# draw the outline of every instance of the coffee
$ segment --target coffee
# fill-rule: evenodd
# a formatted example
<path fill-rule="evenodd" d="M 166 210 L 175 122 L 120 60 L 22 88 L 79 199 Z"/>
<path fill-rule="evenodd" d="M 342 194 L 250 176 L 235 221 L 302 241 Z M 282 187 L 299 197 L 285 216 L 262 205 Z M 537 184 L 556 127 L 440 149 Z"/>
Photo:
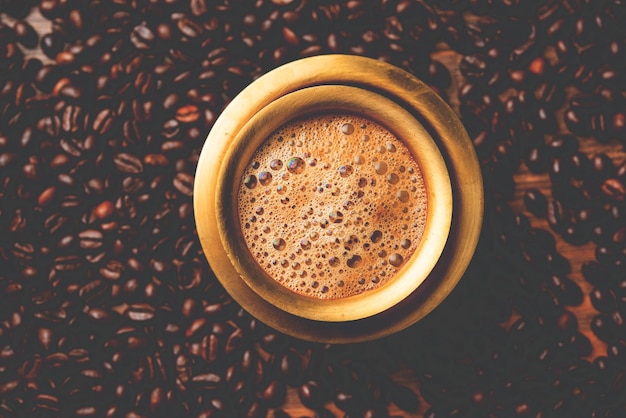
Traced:
<path fill-rule="evenodd" d="M 256 151 L 247 165 L 238 192 L 238 215 L 244 240 L 252 256 L 268 275 L 285 287 L 299 294 L 322 299 L 344 298 L 380 287 L 389 282 L 416 250 L 424 232 L 428 207 L 426 190 L 420 168 L 404 143 L 387 129 L 371 120 L 355 115 L 334 113 L 309 116 L 288 122 L 270 135 Z"/>

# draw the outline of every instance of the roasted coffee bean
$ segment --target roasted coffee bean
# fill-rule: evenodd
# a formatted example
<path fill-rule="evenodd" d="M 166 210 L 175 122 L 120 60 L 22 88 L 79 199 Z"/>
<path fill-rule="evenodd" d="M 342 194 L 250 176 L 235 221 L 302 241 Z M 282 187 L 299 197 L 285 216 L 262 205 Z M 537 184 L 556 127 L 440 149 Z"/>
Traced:
<path fill-rule="evenodd" d="M 599 314 L 594 317 L 591 321 L 591 329 L 595 335 L 603 341 L 610 343 L 618 340 L 619 338 L 620 332 L 611 319 L 605 314 Z"/>
<path fill-rule="evenodd" d="M 199 109 L 194 105 L 187 105 L 179 108 L 176 112 L 176 120 L 182 123 L 192 123 L 198 120 L 200 116 Z"/>
<path fill-rule="evenodd" d="M 565 211 L 560 201 L 553 198 L 547 205 L 546 212 L 546 217 L 550 226 L 556 231 L 562 231 L 565 226 L 567 221 Z"/>
<path fill-rule="evenodd" d="M 410 389 L 406 387 L 402 386 L 396 386 L 391 389 L 390 393 L 390 397 L 393 403 L 394 403 L 401 409 L 406 412 L 415 413 L 419 408 L 419 400 L 416 394 Z"/>
<path fill-rule="evenodd" d="M 609 358 L 620 359 L 624 358 L 623 357 L 626 353 L 626 346 L 625 348 L 624 343 L 622 340 L 618 340 L 610 343 L 607 346 L 607 354 Z"/>
<path fill-rule="evenodd" d="M 25 18 L 29 14 L 31 5 L 33 6 L 32 2 L 22 2 L 14 0 L 10 0 L 3 3 L 3 12 L 5 12 L 11 16 L 16 19 L 21 19 Z"/>
<path fill-rule="evenodd" d="M 575 154 L 578 150 L 579 146 L 578 141 L 575 136 L 571 135 L 560 135 L 552 139 L 546 144 L 550 152 L 551 156 L 558 158 L 562 158 L 571 156 Z"/>
<path fill-rule="evenodd" d="M 29 48 L 36 48 L 39 38 L 37 33 L 34 29 L 28 22 L 19 20 L 15 23 L 13 29 L 15 36 L 16 40 L 21 43 L 24 47 Z"/>
<path fill-rule="evenodd" d="M 113 161 L 115 165 L 116 169 L 123 173 L 132 174 L 138 174 L 143 172 L 143 165 L 141 161 L 135 156 L 131 154 L 127 153 L 119 153 L 114 156 Z"/>
<path fill-rule="evenodd" d="M 62 35 L 58 32 L 52 32 L 43 36 L 40 41 L 41 49 L 49 58 L 54 59 L 58 53 L 62 51 L 64 46 L 64 39 Z"/>
<path fill-rule="evenodd" d="M 585 155 L 580 152 L 576 152 L 567 160 L 567 164 L 571 167 L 571 176 L 576 179 L 581 180 L 589 174 L 590 169 L 591 165 L 588 159 Z"/>
<path fill-rule="evenodd" d="M 543 194 L 537 189 L 531 189 L 525 192 L 524 198 L 524 202 L 528 210 L 532 213 L 537 216 L 542 217 L 546 215 L 548 205 L 547 200 Z"/>
<path fill-rule="evenodd" d="M 602 184 L 601 189 L 605 196 L 613 200 L 622 202 L 626 197 L 626 188 L 622 182 L 614 178 L 607 178 Z"/>
<path fill-rule="evenodd" d="M 173 184 L 176 189 L 177 190 L 184 195 L 188 196 L 192 196 L 193 192 L 193 178 L 191 175 L 184 173 L 180 172 L 176 174 L 176 175 L 173 181 Z"/>
<path fill-rule="evenodd" d="M 103 243 L 103 235 L 100 231 L 92 229 L 88 229 L 78 233 L 79 243 L 80 247 L 84 249 L 90 250 L 97 249 L 101 247 Z"/>
<path fill-rule="evenodd" d="M 555 293 L 555 297 L 563 304 L 573 306 L 579 305 L 583 299 L 583 294 L 581 289 L 574 281 L 567 277 L 563 276 L 552 275 L 549 282 Z"/>
<path fill-rule="evenodd" d="M 584 226 L 580 226 L 576 224 L 569 224 L 562 230 L 561 234 L 564 240 L 569 243 L 575 245 L 582 245 L 586 243 L 590 240 L 588 231 L 587 230 L 588 228 Z"/>
<path fill-rule="evenodd" d="M 615 303 L 615 298 L 611 291 L 601 288 L 595 288 L 590 294 L 590 299 L 592 304 L 598 311 L 603 312 L 609 312 L 614 310 L 616 306 Z"/>
<path fill-rule="evenodd" d="M 614 172 L 614 167 L 611 159 L 607 155 L 602 153 L 594 155 L 591 160 L 591 167 L 592 171 L 591 174 L 596 178 L 602 180 L 613 176 Z"/>
<path fill-rule="evenodd" d="M 277 380 L 276 380 L 269 383 L 261 393 L 261 397 L 268 407 L 273 408 L 280 406 L 283 402 L 285 398 L 286 394 L 286 388 L 285 384 Z"/>
<path fill-rule="evenodd" d="M 528 152 L 525 162 L 529 169 L 534 173 L 538 174 L 547 172 L 550 166 L 550 161 L 547 152 L 541 148 L 537 147 L 532 147 Z"/>
<path fill-rule="evenodd" d="M 96 206 L 93 210 L 94 216 L 99 219 L 105 219 L 110 217 L 114 212 L 114 204 L 110 201 L 104 201 Z"/>
<path fill-rule="evenodd" d="M 621 330 L 623 330 L 626 323 L 623 315 L 620 310 L 615 310 L 609 313 L 611 320 L 616 327 Z"/>
<path fill-rule="evenodd" d="M 324 389 L 319 382 L 315 381 L 307 381 L 298 388 L 298 395 L 300 400 L 302 404 L 310 408 L 315 409 L 323 405 L 327 400 L 327 396 Z"/>
<path fill-rule="evenodd" d="M 302 361 L 299 355 L 295 352 L 290 350 L 282 355 L 279 363 L 280 367 L 280 372 L 286 382 L 291 385 L 295 385 L 298 379 L 301 378 L 302 372 Z"/>
<path fill-rule="evenodd" d="M 166 138 L 170 139 L 174 138 L 178 135 L 180 134 L 181 129 L 179 124 L 177 120 L 175 119 L 172 119 L 168 120 L 163 124 L 163 128 L 162 133 Z"/>
<path fill-rule="evenodd" d="M 147 25 L 144 24 L 142 25 L 135 26 L 130 36 L 131 41 L 137 49 L 142 50 L 150 49 L 155 39 L 155 36 L 153 32 Z"/>
<path fill-rule="evenodd" d="M 349 413 L 355 411 L 355 409 L 359 409 L 363 403 L 363 399 L 358 399 L 355 395 L 349 392 L 343 391 L 339 391 L 335 396 L 334 401 L 338 408 Z"/>
<path fill-rule="evenodd" d="M 486 77 L 487 63 L 479 57 L 475 56 L 466 55 L 461 62 L 460 69 L 463 75 L 468 78 L 481 78 Z"/>
<path fill-rule="evenodd" d="M 104 134 L 108 132 L 112 128 L 115 118 L 115 112 L 110 109 L 103 109 L 96 115 L 92 125 L 92 129 L 96 132 L 100 134 Z"/>
<path fill-rule="evenodd" d="M 184 17 L 177 21 L 177 26 L 180 32 L 185 36 L 193 39 L 198 37 L 202 35 L 203 31 L 202 26 L 191 19 L 186 17 Z"/>
<path fill-rule="evenodd" d="M 76 101 L 80 99 L 83 95 L 83 89 L 79 86 L 71 84 L 66 84 L 58 90 L 58 95 L 66 99 Z M 55 88 L 57 87 L 55 84 Z"/>
<path fill-rule="evenodd" d="M 591 118 L 587 118 L 579 113 L 577 110 L 572 109 L 568 109 L 565 113 L 564 118 L 565 118 L 565 122 L 569 130 L 576 135 L 587 136 L 592 133 L 591 124 Z"/>
<path fill-rule="evenodd" d="M 46 206 L 52 203 L 55 198 L 57 193 L 57 189 L 56 186 L 52 186 L 42 191 L 37 200 L 37 203 L 41 206 Z"/>
<path fill-rule="evenodd" d="M 123 122 L 123 138 L 126 143 L 132 145 L 138 144 L 143 138 L 138 125 L 136 121 L 132 120 L 128 120 Z"/>

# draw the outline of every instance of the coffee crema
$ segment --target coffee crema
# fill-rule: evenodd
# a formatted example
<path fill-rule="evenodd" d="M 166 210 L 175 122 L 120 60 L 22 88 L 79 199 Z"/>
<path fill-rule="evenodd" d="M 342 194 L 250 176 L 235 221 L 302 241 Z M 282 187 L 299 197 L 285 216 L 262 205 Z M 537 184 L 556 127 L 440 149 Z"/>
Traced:
<path fill-rule="evenodd" d="M 285 287 L 299 294 L 322 299 L 346 298 L 380 287 L 389 282 L 416 250 L 424 232 L 428 207 L 426 190 L 420 168 L 404 143 L 384 127 L 368 119 L 349 114 L 324 114 L 301 118 L 285 124 L 268 137 L 256 151 L 246 167 L 238 191 L 238 215 L 244 240 L 253 258 L 269 276 Z"/>

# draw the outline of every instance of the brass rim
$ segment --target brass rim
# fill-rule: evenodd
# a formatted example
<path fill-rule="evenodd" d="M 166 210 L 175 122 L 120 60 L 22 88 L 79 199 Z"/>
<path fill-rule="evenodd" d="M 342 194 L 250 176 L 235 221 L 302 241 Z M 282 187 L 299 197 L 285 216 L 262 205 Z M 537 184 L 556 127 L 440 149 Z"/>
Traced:
<path fill-rule="evenodd" d="M 230 283 L 227 289 L 233 298 L 256 318 L 283 332 L 307 340 L 341 343 L 371 340 L 399 331 L 421 319 L 441 303 L 457 284 L 472 258 L 480 233 L 483 211 L 483 195 L 480 168 L 471 142 L 459 119 L 446 103 L 422 82 L 404 71 L 387 63 L 367 58 L 343 55 L 325 55 L 298 60 L 278 68 L 261 77 L 245 89 L 230 103 L 216 122 L 208 136 L 198 162 L 194 190 L 194 207 L 199 240 L 217 278 L 233 267 L 219 234 L 219 225 L 224 222 L 215 209 L 215 199 L 218 187 L 217 172 L 228 151 L 228 143 L 256 113 L 273 101 L 289 93 L 308 87 L 322 85 L 349 85 L 376 92 L 398 103 L 423 123 L 437 144 L 447 165 L 452 187 L 454 212 L 450 234 L 442 255 L 428 278 L 408 297 L 392 308 L 373 316 L 355 321 L 331 322 L 316 321 L 287 313 L 264 300 L 241 279 Z"/>
<path fill-rule="evenodd" d="M 232 281 L 243 280 L 260 297 L 290 314 L 319 321 L 344 321 L 362 319 L 389 309 L 411 294 L 426 278 L 441 255 L 449 233 L 452 213 L 452 196 L 449 177 L 445 163 L 433 139 L 422 125 L 403 108 L 381 95 L 355 87 L 330 85 L 305 88 L 281 97 L 259 111 L 233 138 L 217 175 L 218 180 L 215 209 L 225 221 L 220 224 L 219 234 L 229 256 L 233 269 L 219 278 L 230 291 Z M 333 111 L 354 113 L 375 121 L 388 129 L 404 142 L 422 170 L 428 198 L 427 221 L 423 237 L 414 254 L 396 274 L 396 278 L 384 286 L 351 297 L 339 299 L 321 299 L 303 296 L 288 289 L 271 278 L 254 260 L 241 236 L 237 214 L 237 195 L 244 168 L 254 152 L 271 133 L 287 122 L 304 115 Z"/>

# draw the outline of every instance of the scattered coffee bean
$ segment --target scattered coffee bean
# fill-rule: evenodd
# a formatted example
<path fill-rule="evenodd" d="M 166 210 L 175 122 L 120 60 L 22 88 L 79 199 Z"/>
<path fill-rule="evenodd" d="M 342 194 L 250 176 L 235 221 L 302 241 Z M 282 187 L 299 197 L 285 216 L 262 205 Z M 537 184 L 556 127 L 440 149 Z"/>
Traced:
<path fill-rule="evenodd" d="M 38 42 L 39 38 L 37 33 L 34 29 L 28 22 L 24 21 L 18 21 L 14 24 L 13 31 L 14 31 L 16 40 L 20 43 L 25 47 L 30 49 L 35 48 Z"/>
<path fill-rule="evenodd" d="M 528 210 L 535 215 L 539 217 L 544 217 L 547 211 L 548 204 L 547 200 L 540 190 L 536 189 L 531 189 L 525 192 L 524 198 L 524 202 Z"/>

